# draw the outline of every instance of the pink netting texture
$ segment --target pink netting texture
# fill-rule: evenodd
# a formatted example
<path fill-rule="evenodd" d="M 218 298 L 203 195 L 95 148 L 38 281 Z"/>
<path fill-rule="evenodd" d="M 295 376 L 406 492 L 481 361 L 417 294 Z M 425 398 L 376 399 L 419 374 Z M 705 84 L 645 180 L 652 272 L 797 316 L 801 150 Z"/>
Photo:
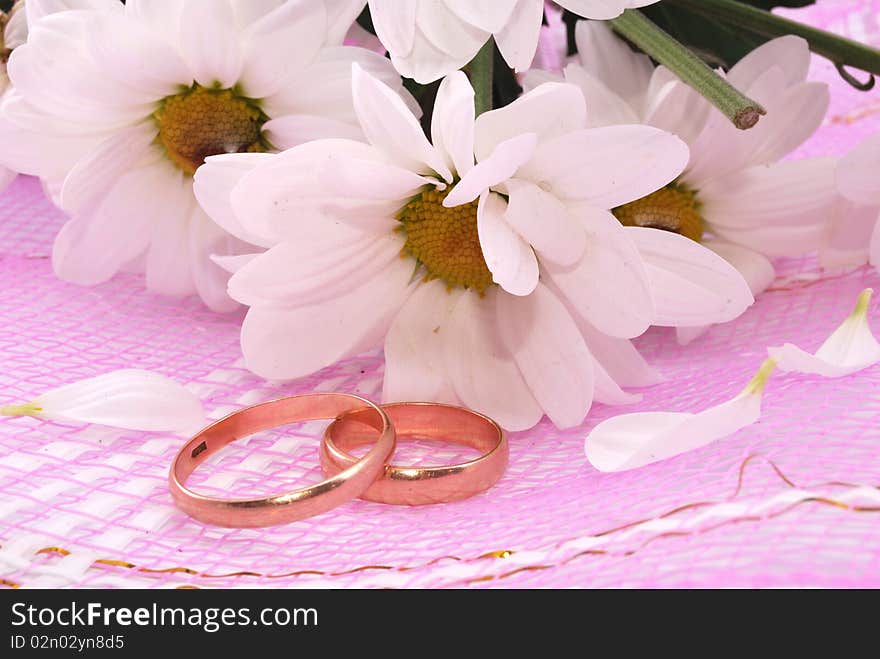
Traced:
<path fill-rule="evenodd" d="M 511 463 L 501 482 L 490 491 L 466 501 L 431 507 L 395 507 L 357 501 L 310 520 L 268 529 L 234 530 L 207 527 L 174 509 L 166 487 L 167 471 L 183 437 L 58 425 L 30 419 L 3 420 L 0 429 L 0 578 L 6 586 L 169 587 L 428 586 L 880 586 L 880 367 L 838 380 L 791 375 L 770 380 L 761 421 L 732 437 L 685 455 L 624 474 L 599 474 L 585 460 L 582 441 L 592 426 L 620 410 L 597 405 L 583 427 L 560 433 L 547 422 L 511 437 Z M 25 400 L 53 386 L 126 366 L 156 370 L 187 384 L 200 394 L 214 419 L 243 405 L 291 393 L 330 390 L 376 395 L 381 387 L 382 363 L 379 353 L 362 355 L 292 384 L 267 383 L 243 369 L 238 341 L 240 317 L 211 314 L 195 300 L 173 301 L 144 293 L 140 278 L 126 274 L 91 290 L 56 281 L 49 260 L 52 238 L 63 220 L 33 180 L 21 178 L 0 199 L 0 398 L 5 402 Z M 783 264 L 784 277 L 743 316 L 682 349 L 668 331 L 652 330 L 637 343 L 668 380 L 644 392 L 644 401 L 628 410 L 696 411 L 725 400 L 740 389 L 765 356 L 765 347 L 790 341 L 813 350 L 848 313 L 861 288 L 880 288 L 880 277 L 868 268 L 819 279 L 810 260 Z M 269 492 L 318 478 L 317 439 L 321 423 L 259 434 L 219 455 L 196 481 L 208 492 Z M 816 59 L 811 76 L 832 84 L 833 102 L 826 125 L 799 155 L 840 154 L 880 126 L 880 96 L 851 91 L 826 61 Z M 880 46 L 880 1 L 820 1 L 815 7 L 785 13 Z M 870 310 L 874 329 L 880 331 L 877 305 Z M 437 457 L 424 449 L 425 462 Z"/>

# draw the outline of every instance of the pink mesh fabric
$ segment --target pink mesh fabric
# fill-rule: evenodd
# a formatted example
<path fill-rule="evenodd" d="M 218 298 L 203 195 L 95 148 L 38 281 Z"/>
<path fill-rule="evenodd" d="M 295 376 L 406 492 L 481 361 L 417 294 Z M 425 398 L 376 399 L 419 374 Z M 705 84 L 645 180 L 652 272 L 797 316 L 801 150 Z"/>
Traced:
<path fill-rule="evenodd" d="M 182 437 L 58 425 L 30 419 L 0 420 L 0 577 L 6 586 L 170 587 L 437 586 L 880 586 L 880 430 L 880 366 L 837 381 L 805 376 L 775 377 L 767 387 L 764 416 L 758 424 L 703 449 L 631 472 L 600 475 L 585 462 L 582 442 L 590 427 L 620 410 L 597 405 L 584 426 L 560 433 L 547 423 L 511 437 L 511 466 L 494 489 L 468 501 L 412 509 L 356 501 L 313 519 L 267 530 L 227 530 L 195 523 L 172 506 L 164 480 Z M 52 238 L 63 220 L 33 180 L 19 179 L 0 199 L 0 403 L 25 400 L 53 386 L 122 367 L 152 368 L 188 384 L 200 393 L 213 419 L 247 404 L 285 394 L 318 390 L 378 394 L 383 366 L 379 353 L 363 355 L 293 383 L 269 384 L 243 370 L 238 343 L 239 315 L 213 315 L 194 300 L 172 301 L 144 293 L 139 277 L 124 274 L 105 285 L 87 290 L 55 280 L 49 258 Z M 791 341 L 813 350 L 848 313 L 860 289 L 880 286 L 880 276 L 866 268 L 816 282 L 814 264 L 807 260 L 783 264 L 784 278 L 738 321 L 714 329 L 688 348 L 677 347 L 669 330 L 653 330 L 638 345 L 668 378 L 628 410 L 699 410 L 725 400 L 741 388 L 765 356 L 765 347 Z M 222 452 L 195 481 L 208 492 L 269 492 L 318 478 L 316 437 L 321 423 L 263 433 Z M 833 84 L 832 112 L 823 130 L 801 153 L 840 153 L 880 126 L 879 95 L 851 92 L 824 61 L 816 60 L 813 76 Z M 809 9 L 785 13 L 880 45 L 880 2 L 829 0 Z M 880 331 L 877 305 L 871 311 L 875 331 Z"/>

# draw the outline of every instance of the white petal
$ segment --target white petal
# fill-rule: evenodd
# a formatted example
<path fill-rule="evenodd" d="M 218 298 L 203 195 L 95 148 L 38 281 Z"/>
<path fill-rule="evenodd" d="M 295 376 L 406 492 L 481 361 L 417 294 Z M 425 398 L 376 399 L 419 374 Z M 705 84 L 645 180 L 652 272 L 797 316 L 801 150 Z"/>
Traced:
<path fill-rule="evenodd" d="M 232 207 L 231 190 L 244 176 L 260 165 L 272 159 L 273 154 L 257 153 L 242 153 L 240 154 L 226 154 L 210 157 L 197 170 L 194 177 L 194 193 L 201 207 L 215 223 L 231 234 L 247 242 L 264 247 L 271 247 L 275 242 L 270 238 L 247 230 L 239 220 Z"/>
<path fill-rule="evenodd" d="M 203 86 L 211 87 L 218 83 L 221 88 L 232 88 L 241 77 L 244 64 L 241 42 L 235 26 L 235 18 L 232 6 L 227 0 L 185 0 L 180 21 L 180 41 L 182 52 L 192 71 L 196 81 Z"/>
<path fill-rule="evenodd" d="M 741 59 L 732 67 L 728 74 L 729 81 L 740 89 L 748 88 L 769 68 L 774 66 L 780 68 L 785 74 L 785 83 L 787 87 L 806 80 L 810 62 L 809 44 L 802 38 L 794 35 L 788 35 L 771 40 L 756 48 Z"/>
<path fill-rule="evenodd" d="M 618 38 L 606 24 L 596 21 L 580 21 L 576 24 L 575 35 L 579 60 L 584 69 L 595 79 L 602 83 L 632 107 L 640 107 L 654 68 L 648 57 L 631 49 L 622 39 Z"/>
<path fill-rule="evenodd" d="M 375 149 L 366 144 L 345 140 L 319 140 L 304 144 L 279 154 L 244 176 L 231 192 L 232 207 L 238 220 L 247 231 L 260 236 L 272 237 L 276 242 L 289 238 L 295 240 L 301 236 L 304 224 L 346 221 L 355 226 L 387 232 L 397 224 L 396 213 L 415 195 L 431 181 L 390 163 Z"/>
<path fill-rule="evenodd" d="M 193 295 L 196 291 L 191 264 L 189 241 L 191 216 L 195 205 L 189 182 L 180 170 L 173 169 L 166 177 L 161 198 L 155 202 L 157 206 L 151 229 L 150 243 L 145 262 L 145 276 L 147 290 L 163 295 L 178 297 Z"/>
<path fill-rule="evenodd" d="M 233 255 L 211 255 L 211 260 L 228 273 L 233 274 L 262 254 L 260 253 L 245 253 Z"/>
<path fill-rule="evenodd" d="M 582 224 L 570 215 L 566 206 L 554 196 L 530 182 L 511 178 L 506 183 L 509 199 L 505 218 L 508 224 L 524 238 L 542 257 L 561 265 L 570 265 L 579 260 L 585 250 L 586 236 Z"/>
<path fill-rule="evenodd" d="M 318 304 L 343 294 L 352 288 L 354 282 L 371 279 L 400 257 L 403 239 L 395 234 L 381 235 L 365 234 L 342 225 L 339 231 L 328 231 L 323 234 L 312 232 L 301 240 L 281 243 L 251 261 L 237 272 L 229 282 L 229 291 L 233 298 L 247 305 L 302 306 Z"/>
<path fill-rule="evenodd" d="M 652 291 L 656 315 L 653 324 L 663 326 L 691 326 L 730 321 L 742 313 L 755 301 L 747 283 L 739 272 L 724 259 L 691 239 L 664 230 L 626 226 L 625 230 L 636 245 L 646 265 Z"/>
<path fill-rule="evenodd" d="M 676 135 L 689 145 L 694 144 L 709 116 L 712 107 L 708 101 L 694 89 L 681 81 L 670 71 L 660 65 L 652 76 L 645 104 L 643 122 Z"/>
<path fill-rule="evenodd" d="M 594 360 L 594 401 L 600 403 L 608 405 L 624 405 L 633 404 L 641 401 L 643 397 L 639 394 L 631 394 L 623 390 L 619 385 L 610 375 L 600 362 Z"/>
<path fill-rule="evenodd" d="M 405 57 L 412 51 L 415 39 L 416 23 L 416 12 L 419 3 L 411 0 L 370 0 L 369 4 L 373 25 L 380 40 L 392 55 Z"/>
<path fill-rule="evenodd" d="M 585 452 L 592 465 L 601 471 L 610 472 L 633 469 L 702 447 L 718 439 L 728 436 L 753 423 L 759 418 L 761 398 L 759 394 L 742 394 L 731 400 L 696 414 L 665 412 L 648 412 L 628 414 L 613 417 L 597 425 L 585 439 Z"/>
<path fill-rule="evenodd" d="M 608 336 L 598 331 L 588 322 L 577 314 L 573 314 L 586 341 L 599 366 L 608 373 L 616 384 L 626 387 L 649 387 L 664 381 L 662 374 L 648 363 L 633 345 L 631 341 Z M 597 392 L 598 394 L 599 381 L 597 376 Z"/>
<path fill-rule="evenodd" d="M 784 73 L 777 67 L 771 67 L 749 88 L 744 90 L 748 95 L 764 105 L 767 113 L 754 128 L 744 131 L 738 129 L 718 111 L 713 108 L 702 132 L 693 145 L 693 156 L 685 178 L 692 187 L 700 188 L 711 182 L 722 181 L 729 175 L 747 167 L 774 163 L 793 151 L 813 134 L 823 122 L 829 103 L 829 91 L 824 83 L 808 82 L 784 89 Z M 725 153 L 725 158 L 718 158 L 717 153 Z"/>
<path fill-rule="evenodd" d="M 532 64 L 539 41 L 544 10 L 543 4 L 532 0 L 519 0 L 510 19 L 502 30 L 495 32 L 495 40 L 501 54 L 508 66 L 518 72 L 526 71 Z"/>
<path fill-rule="evenodd" d="M 475 119 L 474 92 L 465 74 L 459 71 L 450 74 L 441 83 L 436 96 L 433 113 L 431 130 L 433 146 L 444 156 L 448 168 L 462 177 L 470 171 L 474 163 L 474 123 Z"/>
<path fill-rule="evenodd" d="M 419 173 L 437 173 L 448 182 L 452 182 L 452 175 L 439 152 L 429 143 L 419 123 L 399 95 L 382 82 L 360 68 L 358 64 L 352 64 L 352 77 L 354 106 L 364 132 L 370 143 L 387 154 L 403 167 Z"/>
<path fill-rule="evenodd" d="M 498 145 L 514 137 L 527 133 L 534 133 L 541 140 L 550 139 L 584 127 L 586 123 L 585 101 L 581 92 L 576 86 L 562 83 L 546 83 L 525 94 L 506 107 L 481 114 L 476 120 L 475 131 L 475 152 L 478 162 L 488 158 Z"/>
<path fill-rule="evenodd" d="M 16 178 L 17 174 L 15 171 L 6 168 L 0 165 L 0 193 Z"/>
<path fill-rule="evenodd" d="M 308 375 L 340 360 L 380 345 L 394 317 L 405 301 L 411 289 L 409 283 L 412 273 L 411 262 L 398 258 L 381 274 L 364 282 L 352 282 L 352 288 L 345 294 L 319 304 L 294 308 L 251 307 L 242 326 L 241 341 L 247 367 L 259 376 L 275 379 L 292 379 Z"/>
<path fill-rule="evenodd" d="M 462 289 L 446 290 L 446 286 L 438 279 L 420 285 L 406 302 L 389 329 L 384 345 L 385 367 L 382 398 L 384 402 L 405 401 L 428 401 L 455 404 L 459 402 L 447 373 L 443 351 L 443 341 L 449 329 L 448 325 L 452 310 L 461 296 L 466 293 Z"/>
<path fill-rule="evenodd" d="M 125 4 L 125 15 L 142 23 L 158 34 L 165 35 L 172 43 L 180 39 L 180 18 L 184 4 L 179 0 L 127 0 Z"/>
<path fill-rule="evenodd" d="M 767 348 L 771 358 L 776 360 L 781 370 L 820 375 L 833 378 L 848 375 L 869 367 L 880 361 L 880 346 L 871 332 L 867 319 L 867 313 L 872 292 L 870 288 L 862 292 L 853 313 L 835 330 L 815 353 L 811 354 L 792 344 L 788 343 L 780 347 Z"/>
<path fill-rule="evenodd" d="M 744 131 L 736 128 L 727 117 L 713 107 L 699 135 L 692 143 L 691 161 L 683 178 L 693 187 L 699 189 L 708 182 L 720 178 L 754 164 L 767 164 L 752 162 L 752 156 L 759 148 L 764 138 L 768 135 L 767 122 L 768 116 L 764 116 L 754 128 Z M 763 104 L 768 112 L 778 113 L 781 109 L 777 101 L 780 94 L 785 92 L 785 73 L 779 67 L 769 67 L 751 86 L 741 89 L 747 96 Z M 790 114 L 782 112 L 787 123 L 798 124 Z M 723 152 L 724 158 L 716 157 Z"/>
<path fill-rule="evenodd" d="M 391 60 L 395 68 L 403 77 L 414 79 L 418 84 L 427 85 L 455 71 L 463 68 L 476 54 L 489 37 L 487 33 L 459 21 L 449 12 L 444 10 L 443 2 L 430 2 L 419 5 L 419 13 L 433 13 L 439 12 L 453 18 L 457 25 L 443 30 L 444 20 L 425 19 L 422 15 L 418 20 L 413 48 L 408 56 L 391 55 Z M 434 43 L 434 40 L 442 41 L 442 45 Z"/>
<path fill-rule="evenodd" d="M 355 20 L 364 8 L 365 0 L 325 0 L 328 17 L 328 31 L 326 40 L 328 45 L 335 46 L 341 45 L 350 29 L 355 27 Z"/>
<path fill-rule="evenodd" d="M 627 5 L 624 0 L 560 0 L 559 5 L 567 9 L 573 13 L 584 18 L 599 20 L 606 20 L 617 17 L 623 12 Z"/>
<path fill-rule="evenodd" d="M 276 92 L 292 72 L 303 68 L 313 60 L 320 47 L 325 43 L 327 26 L 327 13 L 324 2 L 287 2 L 262 17 L 249 28 L 243 51 L 243 68 L 240 81 L 244 94 L 251 98 L 263 98 Z"/>
<path fill-rule="evenodd" d="M 53 118 L 27 105 L 15 89 L 9 89 L 3 96 L 0 105 L 0 139 L 3 147 L 0 151 L 0 163 L 19 172 L 37 176 L 45 180 L 62 181 L 79 160 L 95 150 L 111 133 L 100 132 L 92 135 L 58 133 L 44 124 L 53 122 Z"/>
<path fill-rule="evenodd" d="M 362 69 L 383 82 L 398 93 L 412 112 L 419 116 L 419 109 L 409 93 L 403 89 L 400 76 L 389 61 L 377 53 L 351 46 L 321 48 L 312 64 L 301 70 L 294 71 L 277 92 L 262 101 L 263 110 L 270 117 L 276 118 L 288 115 L 305 115 L 321 117 L 347 123 L 359 128 L 353 101 L 352 78 L 352 64 L 357 63 Z"/>
<path fill-rule="evenodd" d="M 521 76 L 519 80 L 524 93 L 529 93 L 542 84 L 550 82 L 559 83 L 565 82 L 564 77 L 558 73 L 541 69 L 532 68 Z"/>
<path fill-rule="evenodd" d="M 281 5 L 285 4 L 285 0 L 230 0 L 235 16 L 235 25 L 240 29 L 245 30 L 252 26 Z"/>
<path fill-rule="evenodd" d="M 703 204 L 701 212 L 713 233 L 722 238 L 751 248 L 768 256 L 797 256 L 817 248 L 825 238 L 832 215 L 832 209 L 839 199 L 834 182 L 834 160 L 830 158 L 813 158 L 795 161 L 785 161 L 767 166 L 752 167 L 709 184 L 700 190 L 700 198 Z"/>
<path fill-rule="evenodd" d="M 539 144 L 532 159 L 522 169 L 519 176 L 546 183 L 556 195 L 562 198 L 582 200 L 600 208 L 613 208 L 648 195 L 669 183 L 679 175 L 687 164 L 689 155 L 688 147 L 677 137 L 652 127 L 637 125 L 620 125 L 575 131 Z"/>
<path fill-rule="evenodd" d="M 26 42 L 28 30 L 27 19 L 27 7 L 24 11 L 18 10 L 7 15 L 8 21 L 3 31 L 3 39 L 6 48 L 12 50 Z"/>
<path fill-rule="evenodd" d="M 52 260 L 55 273 L 59 278 L 83 285 L 95 285 L 109 279 L 125 264 L 131 261 L 145 251 L 159 210 L 163 207 L 163 199 L 173 184 L 173 169 L 166 161 L 160 161 L 130 170 L 118 178 L 99 204 L 76 216 L 65 225 L 54 241 Z"/>
<path fill-rule="evenodd" d="M 524 133 L 499 143 L 490 156 L 482 160 L 467 173 L 455 186 L 443 201 L 443 205 L 448 208 L 471 202 L 490 189 L 512 177 L 520 167 L 531 158 L 536 146 L 536 136 L 531 133 Z"/>
<path fill-rule="evenodd" d="M 102 73 L 119 87 L 131 89 L 133 93 L 141 94 L 146 92 L 149 98 L 156 101 L 179 92 L 181 86 L 188 87 L 193 83 L 193 73 L 176 48 L 169 45 L 168 41 L 140 21 L 132 19 L 123 12 L 106 12 L 100 16 L 91 16 L 88 34 L 86 38 L 86 49 L 94 61 L 100 63 Z"/>
<path fill-rule="evenodd" d="M 449 9 L 444 0 L 436 2 L 418 2 L 416 23 L 417 27 L 416 37 L 412 56 L 414 60 L 419 60 L 419 45 L 427 42 L 434 48 L 447 54 L 460 62 L 462 58 L 469 62 L 490 38 L 489 33 L 463 20 Z M 452 72 L 447 70 L 444 75 Z"/>
<path fill-rule="evenodd" d="M 518 0 L 443 0 L 446 7 L 464 21 L 487 32 L 494 33 L 500 31 L 511 19 L 511 15 Z"/>
<path fill-rule="evenodd" d="M 676 333 L 676 337 L 678 344 L 684 346 L 688 345 L 705 334 L 711 327 L 711 325 L 703 325 L 701 326 L 694 326 L 686 327 L 680 326 L 675 329 Z"/>
<path fill-rule="evenodd" d="M 537 285 L 539 277 L 539 269 L 537 260 L 531 248 L 507 223 L 504 218 L 506 204 L 501 197 L 493 193 L 488 193 L 481 198 L 478 208 L 478 233 L 481 247 L 486 264 L 493 276 L 493 280 L 509 293 L 516 295 L 529 295 Z"/>
<path fill-rule="evenodd" d="M 78 423 L 91 423 L 140 431 L 193 431 L 206 420 L 202 405 L 195 395 L 178 383 L 159 374 L 143 370 L 127 369 L 112 372 L 66 385 L 50 391 L 36 398 L 34 403 L 43 408 L 39 416 L 50 420 Z"/>
<path fill-rule="evenodd" d="M 583 207 L 572 211 L 584 224 L 587 235 L 586 249 L 581 260 L 572 266 L 564 267 L 549 263 L 545 264 L 545 270 L 577 311 L 601 332 L 615 337 L 628 338 L 640 335 L 652 324 L 655 313 L 648 274 L 637 247 L 613 215 L 606 211 Z"/>
<path fill-rule="evenodd" d="M 227 284 L 230 277 L 228 272 L 211 258 L 214 254 L 227 255 L 240 250 L 244 246 L 211 220 L 198 205 L 193 204 L 189 224 L 189 251 L 188 255 L 193 281 L 196 291 L 207 307 L 216 312 L 228 312 L 236 310 L 239 306 L 237 302 L 231 298 L 227 291 Z"/>
<path fill-rule="evenodd" d="M 859 204 L 875 206 L 880 206 L 880 146 L 880 132 L 862 142 L 840 160 L 837 170 L 837 181 L 839 189 L 843 195 Z"/>
<path fill-rule="evenodd" d="M 91 153 L 79 161 L 65 178 L 61 194 L 61 205 L 67 212 L 74 213 L 86 210 L 101 199 L 108 191 L 107 181 L 130 169 L 147 151 L 158 133 L 154 122 L 144 122 L 134 126 L 118 131 L 105 140 Z"/>
<path fill-rule="evenodd" d="M 461 295 L 450 317 L 449 330 L 443 339 L 445 362 L 457 395 L 464 405 L 493 418 L 503 427 L 512 431 L 530 429 L 541 419 L 543 412 L 525 382 L 515 362 L 498 335 L 494 296 L 506 294 L 491 288 L 484 297 L 468 292 Z"/>
<path fill-rule="evenodd" d="M 765 290 L 775 279 L 776 275 L 772 263 L 760 253 L 748 248 L 721 240 L 711 239 L 705 239 L 702 244 L 723 258 L 738 270 L 748 285 L 752 295 L 756 297 Z M 710 329 L 711 325 L 696 325 L 694 326 L 678 326 L 676 330 L 677 340 L 680 345 L 687 345 L 701 336 Z"/>
<path fill-rule="evenodd" d="M 263 133 L 274 148 L 280 151 L 292 148 L 308 141 L 320 139 L 339 138 L 364 141 L 363 131 L 358 126 L 331 118 L 319 116 L 298 114 L 277 117 L 266 122 L 263 127 Z"/>
<path fill-rule="evenodd" d="M 772 163 L 790 154 L 814 134 L 824 121 L 830 102 L 830 93 L 826 83 L 808 82 L 791 88 L 781 95 L 777 103 L 767 104 L 767 115 L 758 123 L 763 125 L 760 130 L 765 134 L 760 147 L 751 157 L 750 164 Z"/>
<path fill-rule="evenodd" d="M 93 131 L 106 127 L 118 127 L 145 118 L 153 112 L 155 101 L 159 100 L 151 90 L 124 85 L 105 73 L 106 64 L 96 60 L 88 45 L 93 31 L 93 22 L 102 19 L 101 13 L 81 11 L 63 11 L 43 18 L 31 29 L 27 43 L 15 49 L 9 59 L 7 72 L 15 88 L 35 107 L 54 116 L 63 116 L 69 124 L 86 126 Z"/>
<path fill-rule="evenodd" d="M 876 268 L 880 268 L 880 219 L 878 221 L 873 232 L 869 249 L 869 262 Z"/>
<path fill-rule="evenodd" d="M 880 213 L 880 206 L 860 206 L 842 197 L 832 210 L 831 225 L 824 242 L 819 248 L 819 261 L 821 266 L 826 269 L 857 267 L 868 263 L 871 238 Z"/>
<path fill-rule="evenodd" d="M 119 3 L 112 0 L 32 0 L 24 4 L 21 14 L 25 16 L 29 25 L 34 25 L 39 20 L 48 15 L 63 11 L 74 10 L 120 11 Z"/>
<path fill-rule="evenodd" d="M 594 77 L 578 64 L 572 63 L 564 68 L 565 80 L 570 83 L 577 85 L 583 94 L 586 102 L 588 127 L 597 127 L 621 124 L 634 124 L 641 123 L 636 112 L 630 104 L 610 89 L 602 82 Z"/>
<path fill-rule="evenodd" d="M 592 405 L 594 380 L 593 359 L 579 330 L 562 303 L 543 284 L 539 284 L 533 293 L 523 297 L 501 294 L 497 296 L 497 318 L 498 330 L 505 345 L 512 355 L 532 394 L 555 425 L 561 429 L 580 425 Z"/>
<path fill-rule="evenodd" d="M 775 279 L 776 275 L 772 263 L 764 256 L 758 252 L 732 243 L 714 239 L 704 240 L 703 245 L 719 255 L 739 271 L 747 283 L 753 296 L 763 293 Z"/>

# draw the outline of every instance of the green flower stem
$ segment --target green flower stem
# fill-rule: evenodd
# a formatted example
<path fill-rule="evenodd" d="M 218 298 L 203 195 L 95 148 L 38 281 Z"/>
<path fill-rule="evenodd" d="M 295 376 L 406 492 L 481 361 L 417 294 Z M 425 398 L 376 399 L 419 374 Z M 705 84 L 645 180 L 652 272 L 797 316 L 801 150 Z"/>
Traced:
<path fill-rule="evenodd" d="M 777 364 L 775 360 L 768 358 L 763 362 L 754 376 L 742 392 L 743 395 L 762 393 L 767 382 L 776 368 Z"/>
<path fill-rule="evenodd" d="M 675 73 L 682 80 L 696 90 L 728 117 L 737 128 L 748 129 L 756 124 L 760 116 L 766 113 L 760 104 L 746 96 L 726 81 L 683 45 L 659 27 L 637 10 L 626 10 L 622 15 L 609 21 L 613 29 L 632 42 L 643 51 Z"/>
<path fill-rule="evenodd" d="M 0 406 L 0 416 L 35 416 L 43 409 L 34 403 L 25 403 L 16 405 Z"/>
<path fill-rule="evenodd" d="M 792 34 L 802 37 L 808 42 L 811 50 L 836 64 L 844 77 L 849 83 L 860 88 L 869 89 L 873 84 L 873 75 L 880 75 L 880 51 L 855 41 L 779 16 L 767 11 L 732 0 L 667 0 L 709 19 L 723 22 L 749 32 L 769 37 L 775 37 Z M 867 83 L 860 83 L 842 69 L 843 66 L 849 66 L 873 74 Z"/>
<path fill-rule="evenodd" d="M 475 93 L 475 110 L 477 116 L 493 108 L 494 49 L 494 41 L 491 37 L 483 46 L 467 66 L 466 70 Z"/>

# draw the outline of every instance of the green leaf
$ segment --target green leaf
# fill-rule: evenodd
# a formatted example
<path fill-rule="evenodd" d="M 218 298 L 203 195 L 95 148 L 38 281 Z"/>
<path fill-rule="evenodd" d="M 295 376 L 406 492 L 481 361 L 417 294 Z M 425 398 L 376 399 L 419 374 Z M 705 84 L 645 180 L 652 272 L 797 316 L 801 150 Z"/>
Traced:
<path fill-rule="evenodd" d="M 803 7 L 815 4 L 815 0 L 739 0 L 742 2 L 762 9 L 769 10 L 775 7 L 787 7 L 794 8 Z"/>
<path fill-rule="evenodd" d="M 703 59 L 708 65 L 729 68 L 756 47 L 767 41 L 766 38 L 748 33 L 732 30 L 726 25 L 692 13 L 686 9 L 661 2 L 641 9 L 644 14 Z"/>
<path fill-rule="evenodd" d="M 752 50 L 767 41 L 767 37 L 740 30 L 735 30 L 726 25 L 693 13 L 686 9 L 666 2 L 660 2 L 641 8 L 642 12 L 658 25 L 692 50 L 709 65 L 729 68 Z M 745 4 L 767 10 L 777 7 L 802 7 L 814 4 L 815 0 L 740 0 Z M 577 51 L 574 42 L 574 24 L 579 18 L 566 10 L 562 16 L 567 28 L 569 54 L 573 54 Z"/>
<path fill-rule="evenodd" d="M 722 23 L 693 13 L 685 8 L 671 5 L 670 3 L 661 2 L 641 9 L 644 13 L 656 23 L 690 48 L 710 65 L 729 68 L 752 50 L 769 40 L 767 37 L 732 28 Z M 744 4 L 767 10 L 777 7 L 802 7 L 814 4 L 815 0 L 739 0 Z"/>

